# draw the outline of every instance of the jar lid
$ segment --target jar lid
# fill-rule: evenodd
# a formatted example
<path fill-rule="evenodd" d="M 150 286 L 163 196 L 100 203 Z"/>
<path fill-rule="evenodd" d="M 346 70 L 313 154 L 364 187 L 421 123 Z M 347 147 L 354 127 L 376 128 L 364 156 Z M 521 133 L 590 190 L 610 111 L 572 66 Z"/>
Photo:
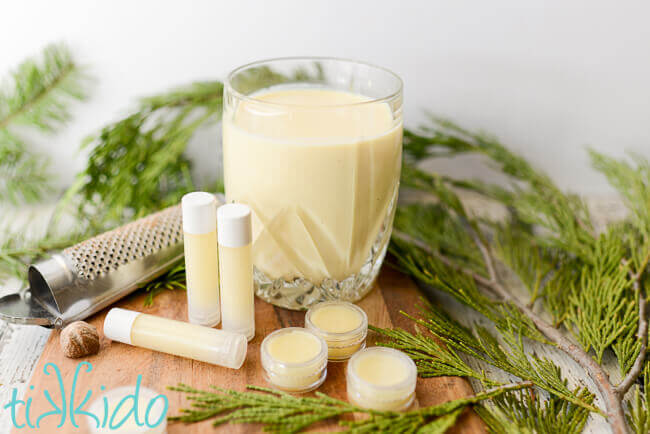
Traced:
<path fill-rule="evenodd" d="M 352 303 L 344 301 L 327 301 L 312 306 L 307 312 L 305 316 L 305 327 L 325 339 L 328 345 L 337 347 L 336 342 L 347 342 L 352 341 L 352 344 L 365 340 L 368 328 L 368 320 L 366 312 L 358 306 Z M 329 318 L 322 318 L 327 315 L 338 316 L 347 312 L 352 314 L 351 323 L 346 321 L 342 318 L 333 318 L 340 320 L 335 322 L 332 327 L 328 327 L 324 322 Z"/>
<path fill-rule="evenodd" d="M 276 374 L 280 373 L 290 375 L 296 372 L 301 372 L 305 368 L 305 376 L 313 375 L 313 373 L 306 373 L 313 367 L 314 372 L 320 371 L 326 367 L 327 363 L 328 348 L 326 342 L 316 334 L 306 328 L 296 327 L 289 327 L 281 329 L 275 331 L 266 336 L 261 345 L 261 357 L 262 365 L 266 371 Z M 317 344 L 317 348 L 313 355 L 303 359 L 289 360 L 274 353 L 272 346 L 274 340 L 288 338 L 282 345 L 282 350 L 286 350 L 298 352 L 306 346 L 300 346 L 300 341 L 296 339 L 296 346 L 294 346 L 290 339 L 292 334 L 303 335 L 314 340 Z"/>
<path fill-rule="evenodd" d="M 407 397 L 415 392 L 417 377 L 417 367 L 411 358 L 403 352 L 392 348 L 382 347 L 370 347 L 357 352 L 349 361 L 347 367 L 347 373 L 348 393 L 363 390 L 367 394 L 371 394 L 374 400 L 393 400 L 399 395 Z"/>

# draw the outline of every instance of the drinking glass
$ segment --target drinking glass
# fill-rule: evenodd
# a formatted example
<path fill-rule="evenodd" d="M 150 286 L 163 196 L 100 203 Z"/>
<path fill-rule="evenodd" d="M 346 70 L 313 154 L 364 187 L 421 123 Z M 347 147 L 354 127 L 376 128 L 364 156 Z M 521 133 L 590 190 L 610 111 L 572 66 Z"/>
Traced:
<path fill-rule="evenodd" d="M 391 233 L 399 186 L 402 146 L 402 80 L 387 69 L 360 62 L 333 58 L 305 57 L 275 59 L 256 62 L 238 68 L 229 74 L 224 89 L 223 132 L 223 160 L 226 200 L 245 203 L 253 209 L 253 254 L 255 289 L 257 295 L 270 303 L 292 309 L 305 309 L 315 303 L 327 300 L 357 301 L 370 290 L 384 259 Z"/>

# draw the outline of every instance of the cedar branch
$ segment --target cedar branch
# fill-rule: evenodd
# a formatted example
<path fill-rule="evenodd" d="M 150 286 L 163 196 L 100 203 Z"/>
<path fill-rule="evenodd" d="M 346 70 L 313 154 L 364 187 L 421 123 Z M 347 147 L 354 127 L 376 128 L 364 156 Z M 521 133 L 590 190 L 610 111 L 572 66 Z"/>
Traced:
<path fill-rule="evenodd" d="M 615 388 L 615 390 L 621 400 L 625 394 L 636 381 L 641 373 L 646 358 L 648 339 L 648 321 L 646 315 L 646 302 L 640 282 L 645 266 L 645 265 L 635 273 L 630 272 L 630 278 L 632 279 L 634 289 L 638 296 L 639 311 L 638 312 L 639 318 L 638 325 L 637 338 L 640 339 L 640 349 L 633 365 L 625 377 Z"/>
<path fill-rule="evenodd" d="M 449 266 L 473 278 L 479 285 L 484 287 L 503 300 L 512 304 L 531 320 L 542 334 L 559 349 L 568 355 L 583 368 L 596 385 L 605 403 L 608 420 L 614 434 L 624 434 L 628 432 L 622 402 L 614 387 L 611 383 L 607 374 L 599 364 L 580 347 L 569 340 L 556 328 L 545 321 L 530 308 L 507 291 L 498 280 L 492 256 L 487 247 L 482 241 L 474 229 L 470 227 L 470 233 L 483 257 L 490 278 L 486 278 L 475 272 L 459 265 L 442 254 L 431 249 L 426 243 L 399 232 L 395 233 L 396 236 L 408 242 L 412 242 L 424 251 Z"/>
<path fill-rule="evenodd" d="M 470 232 L 485 261 L 489 275 L 490 289 L 504 300 L 513 304 L 532 321 L 542 334 L 581 366 L 595 383 L 600 392 L 605 403 L 609 422 L 615 434 L 623 434 L 628 432 L 622 401 L 604 369 L 586 352 L 567 338 L 556 328 L 544 320 L 525 304 L 512 295 L 499 283 L 491 253 L 474 230 L 470 227 Z"/>

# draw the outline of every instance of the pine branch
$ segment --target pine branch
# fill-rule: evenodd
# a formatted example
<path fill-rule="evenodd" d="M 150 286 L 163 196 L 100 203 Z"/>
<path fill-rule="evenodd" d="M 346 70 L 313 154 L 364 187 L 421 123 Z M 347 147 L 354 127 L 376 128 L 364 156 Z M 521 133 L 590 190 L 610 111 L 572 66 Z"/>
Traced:
<path fill-rule="evenodd" d="M 13 232 L 6 236 L 4 240 L 0 241 L 0 278 L 14 277 L 22 281 L 26 280 L 27 265 L 33 263 L 42 258 L 48 253 L 52 251 L 60 250 L 84 239 L 87 235 L 84 230 L 80 229 L 72 232 L 61 235 L 47 233 L 42 237 L 34 240 L 26 238 L 19 233 Z"/>
<path fill-rule="evenodd" d="M 222 82 L 199 82 L 159 95 L 142 99 L 136 111 L 124 118 L 103 128 L 98 135 L 86 138 L 83 147 L 92 147 L 86 169 L 79 174 L 75 183 L 66 193 L 64 204 L 79 202 L 79 215 L 83 217 L 93 216 L 101 221 L 113 224 L 129 218 L 142 216 L 179 201 L 183 194 L 194 189 L 190 173 L 191 163 L 184 155 L 188 142 L 198 129 L 219 119 L 222 105 Z"/>
<path fill-rule="evenodd" d="M 531 387 L 531 383 L 523 382 L 503 385 L 478 394 L 472 397 L 464 398 L 429 407 L 422 408 L 401 413 L 386 411 L 378 411 L 361 408 L 318 392 L 315 397 L 299 397 L 283 392 L 255 386 L 248 386 L 249 392 L 241 392 L 216 388 L 212 391 L 201 391 L 182 384 L 168 389 L 185 393 L 192 404 L 192 409 L 181 410 L 182 415 L 169 418 L 170 420 L 191 423 L 212 419 L 214 427 L 226 423 L 262 423 L 266 431 L 278 433 L 294 433 L 301 432 L 318 422 L 330 419 L 337 419 L 346 414 L 355 413 L 368 415 L 365 419 L 354 421 L 339 420 L 339 424 L 345 427 L 344 432 L 357 434 L 376 432 L 415 433 L 444 433 L 454 422 L 464 408 L 502 395 L 506 393 Z"/>
<path fill-rule="evenodd" d="M 482 276 L 468 267 L 459 264 L 455 261 L 423 243 L 409 244 L 410 236 L 403 236 L 399 231 L 399 227 L 393 239 L 390 250 L 396 258 L 398 267 L 407 273 L 424 282 L 448 293 L 464 304 L 480 313 L 498 325 L 505 327 L 508 322 L 514 320 L 519 322 L 522 326 L 521 332 L 526 336 L 543 343 L 549 342 L 526 316 L 522 316 L 516 305 L 510 302 L 516 298 L 505 299 L 497 293 L 498 300 L 489 297 L 477 287 L 490 288 L 493 283 L 490 279 Z M 488 294 L 492 295 L 496 293 L 492 289 Z M 465 248 L 474 245 L 466 243 Z M 422 255 L 424 251 L 428 256 Z"/>
<path fill-rule="evenodd" d="M 458 282 L 448 281 L 446 287 L 439 282 L 449 280 L 450 270 L 472 278 L 475 285 L 491 292 L 490 302 L 513 307 L 517 313 L 507 317 L 519 327 L 529 321 L 545 338 L 580 364 L 597 386 L 606 405 L 609 422 L 616 433 L 625 432 L 626 426 L 621 397 L 598 361 L 609 347 L 616 353 L 622 373 L 630 375 L 622 384 L 627 387 L 636 380 L 645 356 L 642 346 L 647 347 L 647 337 L 637 338 L 646 321 L 645 298 L 641 291 L 630 291 L 633 285 L 620 261 L 625 260 L 645 269 L 650 248 L 650 165 L 639 157 L 636 167 L 592 153 L 593 162 L 621 192 L 633 213 L 632 222 L 612 225 L 598 237 L 585 204 L 578 196 L 563 193 L 547 175 L 537 171 L 526 161 L 509 151 L 494 138 L 470 132 L 443 120 L 433 118 L 433 124 L 404 135 L 406 167 L 430 157 L 477 153 L 487 157 L 513 182 L 503 194 L 494 194 L 490 185 L 477 183 L 476 191 L 505 205 L 510 214 L 509 238 L 499 238 L 499 226 L 490 223 L 484 229 L 470 219 L 463 229 L 472 236 L 475 249 L 483 255 L 482 267 L 453 255 L 455 244 L 443 250 L 421 228 L 430 222 L 396 224 L 398 231 L 391 249 L 402 269 L 425 283 L 446 291 L 471 308 L 485 315 L 486 309 L 474 303 L 468 302 L 465 288 L 449 289 Z M 451 179 L 428 177 L 418 169 L 407 169 L 408 187 L 434 195 L 449 212 L 467 219 L 467 213 L 458 213 L 463 204 L 445 190 L 445 185 L 455 185 Z M 493 257 L 495 251 L 531 291 L 532 303 L 524 304 L 499 281 Z M 545 252 L 551 252 L 550 261 L 541 262 L 531 254 L 518 255 L 517 239 L 511 235 L 527 238 Z M 531 308 L 538 298 L 553 316 L 553 324 L 548 323 Z M 557 327 L 563 323 L 581 342 L 581 348 L 565 337 Z M 504 332 L 503 321 L 495 321 L 500 333 Z M 596 361 L 586 352 L 594 348 Z"/>
<path fill-rule="evenodd" d="M 582 432 L 589 416 L 589 412 L 585 409 L 558 398 L 552 397 L 544 401 L 538 398 L 533 394 L 525 391 L 505 394 L 493 400 L 493 404 L 484 404 L 474 408 L 487 425 L 491 433 L 502 434 L 508 433 L 569 434 L 577 434 Z M 582 399 L 591 402 L 593 397 L 586 388 L 575 390 L 574 393 Z"/>
<path fill-rule="evenodd" d="M 168 290 L 186 290 L 186 277 L 184 261 L 181 261 L 165 273 L 154 280 L 143 285 L 140 289 L 142 289 L 148 294 L 145 298 L 144 305 L 146 307 L 153 306 L 155 297 L 162 292 Z"/>
<path fill-rule="evenodd" d="M 606 156 L 590 149 L 589 154 L 593 167 L 604 175 L 612 186 L 618 190 L 625 202 L 626 206 L 632 213 L 632 222 L 646 238 L 650 236 L 650 162 L 646 159 L 639 155 L 630 155 L 636 164 L 636 168 L 624 160 L 617 160 Z"/>
<path fill-rule="evenodd" d="M 556 269 L 554 273 L 546 282 L 543 288 L 543 305 L 553 318 L 553 325 L 558 328 L 564 323 L 568 315 L 569 305 L 566 300 L 573 290 L 579 287 L 579 277 L 580 263 L 574 259 L 565 259 Z"/>
<path fill-rule="evenodd" d="M 476 326 L 474 335 L 449 317 L 433 313 L 434 309 L 430 305 L 426 310 L 429 320 L 417 319 L 403 313 L 407 317 L 429 330 L 433 336 L 426 336 L 420 333 L 415 335 L 400 329 L 382 329 L 368 326 L 374 331 L 391 339 L 387 342 L 379 342 L 378 345 L 396 348 L 409 354 L 417 364 L 420 376 L 433 376 L 454 375 L 477 379 L 490 388 L 499 384 L 469 367 L 458 355 L 456 351 L 460 351 L 471 357 L 491 365 L 533 384 L 565 400 L 592 412 L 601 413 L 591 402 L 579 399 L 569 390 L 561 377 L 559 368 L 548 360 L 526 355 L 520 335 L 512 326 L 501 330 L 506 346 L 502 345 L 495 337 L 484 328 Z"/>
<path fill-rule="evenodd" d="M 597 256 L 592 260 L 590 265 L 582 267 L 577 285 L 565 299 L 569 304 L 567 317 L 569 325 L 577 336 L 583 348 L 588 352 L 591 347 L 595 352 L 597 361 L 601 363 L 604 351 L 608 348 L 628 330 L 633 330 L 637 321 L 635 320 L 636 300 L 630 296 L 630 283 L 627 277 L 627 269 L 621 266 L 624 250 L 619 239 L 608 232 L 600 236 L 596 242 L 594 251 Z"/>
<path fill-rule="evenodd" d="M 483 242 L 474 234 L 474 240 L 484 257 L 489 275 L 486 287 L 505 302 L 512 304 L 527 318 L 531 321 L 543 336 L 568 355 L 584 369 L 597 386 L 606 404 L 607 413 L 617 433 L 624 433 L 626 429 L 625 418 L 621 401 L 618 397 L 613 385 L 609 381 L 609 377 L 602 367 L 583 350 L 569 340 L 556 328 L 546 322 L 530 308 L 515 297 L 501 285 L 497 278 L 491 255 L 485 246 L 480 247 Z M 482 310 L 474 308 L 480 312 Z"/>
<path fill-rule="evenodd" d="M 647 262 L 646 258 L 643 266 L 635 273 L 629 270 L 630 278 L 633 282 L 633 286 L 638 299 L 638 330 L 636 336 L 640 343 L 637 356 L 633 365 L 621 382 L 615 388 L 617 394 L 622 398 L 625 394 L 636 381 L 644 367 L 647 353 L 648 337 L 648 323 L 646 311 L 646 302 L 644 292 L 640 284 Z M 650 258 L 650 253 L 645 257 Z"/>
<path fill-rule="evenodd" d="M 26 144 L 13 129 L 19 126 L 38 129 L 43 132 L 50 133 L 70 119 L 69 105 L 72 101 L 85 99 L 87 78 L 82 69 L 73 60 L 66 46 L 61 44 L 54 44 L 45 48 L 39 58 L 27 59 L 14 70 L 9 77 L 0 83 L 0 200 L 16 204 L 23 201 L 34 202 L 51 189 L 47 183 L 51 177 L 46 171 L 47 160 L 29 152 Z"/>
<path fill-rule="evenodd" d="M 560 260 L 556 252 L 538 245 L 534 236 L 527 232 L 518 230 L 510 224 L 496 225 L 496 233 L 494 237 L 495 246 L 494 253 L 500 261 L 509 267 L 518 277 L 530 294 L 531 298 L 528 303 L 528 307 L 533 307 L 538 298 L 544 296 L 543 285 L 554 272 Z"/>
<path fill-rule="evenodd" d="M 461 272 L 475 280 L 479 284 L 484 286 L 489 285 L 490 281 L 479 273 L 469 268 L 461 267 L 453 260 L 442 254 L 437 251 L 435 251 L 426 243 L 398 229 L 395 229 L 392 234 L 394 240 L 401 240 L 409 244 L 416 246 L 448 267 L 454 270 Z"/>
<path fill-rule="evenodd" d="M 51 190 L 49 183 L 50 177 L 47 171 L 48 159 L 29 153 L 25 148 L 25 144 L 6 130 L 0 129 L 0 202 L 7 202 L 15 205 L 22 202 L 33 203 L 40 199 L 43 195 Z"/>
<path fill-rule="evenodd" d="M 539 236 L 539 240 L 549 246 L 565 250 L 585 259 L 593 258 L 592 243 L 594 239 L 593 226 L 585 203 L 577 196 L 564 194 L 547 175 L 536 170 L 524 159 L 510 151 L 497 140 L 485 134 L 472 133 L 444 119 L 431 117 L 431 125 L 422 127 L 421 133 L 410 131 L 409 136 L 418 136 L 418 140 L 404 140 L 404 149 L 406 161 L 420 161 L 424 158 L 439 155 L 442 149 L 454 155 L 469 153 L 477 153 L 490 158 L 500 171 L 512 179 L 512 193 L 504 197 L 495 197 L 516 212 L 518 218 L 527 223 L 545 228 L 548 232 L 545 236 Z"/>
<path fill-rule="evenodd" d="M 2 86 L 3 90 L 0 94 L 0 129 L 6 128 L 13 124 L 20 125 L 33 126 L 47 132 L 51 132 L 59 125 L 71 119 L 67 103 L 71 100 L 81 100 L 86 98 L 84 83 L 87 78 L 80 67 L 73 60 L 69 51 L 64 44 L 53 44 L 44 49 L 40 59 L 28 59 L 18 66 L 9 79 Z"/>
<path fill-rule="evenodd" d="M 490 379 L 483 372 L 479 372 L 471 368 L 459 355 L 455 348 L 483 360 L 482 356 L 475 351 L 481 345 L 471 336 L 472 343 L 461 339 L 452 341 L 448 338 L 443 338 L 439 335 L 435 334 L 442 344 L 430 337 L 419 333 L 415 335 L 400 329 L 381 329 L 369 324 L 369 329 L 390 339 L 388 342 L 377 342 L 377 345 L 391 347 L 404 352 L 412 358 L 417 366 L 419 375 L 424 378 L 446 376 L 457 376 L 479 380 L 483 384 L 488 387 L 495 387 L 501 384 Z M 444 331 L 450 332 L 450 328 Z"/>
<path fill-rule="evenodd" d="M 647 434 L 650 430 L 650 363 L 646 363 L 643 369 L 643 381 L 634 391 L 633 399 L 627 402 L 629 410 L 628 419 L 630 425 L 636 434 Z"/>

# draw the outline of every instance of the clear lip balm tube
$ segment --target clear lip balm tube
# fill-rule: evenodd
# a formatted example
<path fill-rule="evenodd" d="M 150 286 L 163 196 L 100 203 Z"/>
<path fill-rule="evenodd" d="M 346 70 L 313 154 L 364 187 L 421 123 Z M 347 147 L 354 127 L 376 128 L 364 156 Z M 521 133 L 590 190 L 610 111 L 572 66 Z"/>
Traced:
<path fill-rule="evenodd" d="M 182 217 L 184 236 L 184 247 L 187 281 L 188 315 L 189 322 L 210 327 L 216 326 L 220 321 L 219 277 L 218 273 L 216 219 L 216 197 L 208 192 L 193 192 L 182 196 Z"/>
<path fill-rule="evenodd" d="M 219 255 L 219 268 L 221 293 L 222 329 L 243 334 L 250 341 L 255 334 L 254 298 L 252 252 L 252 239 L 251 210 L 247 205 L 235 203 L 221 205 L 217 211 Z"/>
<path fill-rule="evenodd" d="M 118 308 L 112 308 L 108 313 L 104 322 L 104 335 L 114 341 L 196 360 L 235 369 L 240 369 L 246 357 L 247 347 L 247 341 L 244 335 L 146 314 L 134 311 Z"/>

